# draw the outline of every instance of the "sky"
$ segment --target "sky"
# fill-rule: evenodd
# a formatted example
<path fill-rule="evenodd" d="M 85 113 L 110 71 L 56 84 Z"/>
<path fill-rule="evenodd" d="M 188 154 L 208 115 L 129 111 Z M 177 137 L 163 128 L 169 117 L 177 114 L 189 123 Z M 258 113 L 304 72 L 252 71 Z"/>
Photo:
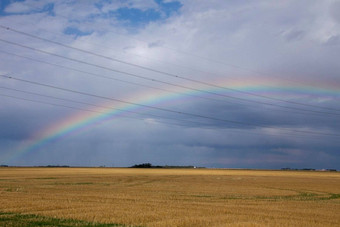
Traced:
<path fill-rule="evenodd" d="M 220 0 L 113 0 L 87 1 L 65 0 L 1 0 L 0 8 L 0 164 L 22 166 L 57 165 L 123 167 L 141 163 L 151 163 L 155 165 L 189 165 L 213 168 L 252 168 L 269 169 L 292 168 L 340 169 L 340 0 L 309 1 Z"/>

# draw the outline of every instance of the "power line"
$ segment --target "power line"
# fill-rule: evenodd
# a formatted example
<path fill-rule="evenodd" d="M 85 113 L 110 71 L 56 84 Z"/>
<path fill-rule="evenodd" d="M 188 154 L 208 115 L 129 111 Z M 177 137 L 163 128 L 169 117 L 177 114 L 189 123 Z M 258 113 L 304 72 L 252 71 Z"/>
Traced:
<path fill-rule="evenodd" d="M 216 59 L 209 58 L 205 56 L 202 56 L 185 51 L 181 50 L 168 46 L 161 45 L 160 48 L 165 49 L 167 49 L 174 52 L 180 53 L 185 55 L 194 57 L 202 59 L 209 62 L 213 62 L 218 64 L 230 67 L 249 72 L 254 73 L 261 75 L 265 74 L 262 72 L 257 71 L 249 69 L 233 64 L 228 63 L 228 64 L 224 62 L 216 60 Z M 148 41 L 140 39 L 130 37 L 125 34 L 110 30 L 109 33 L 113 33 L 114 34 L 119 35 L 126 38 L 144 43 L 148 45 L 149 43 Z M 67 20 L 69 20 L 69 18 L 59 13 L 58 14 L 57 16 L 63 18 Z M 33 9 L 37 9 L 36 7 L 28 3 L 25 3 L 25 5 L 30 7 Z M 106 30 L 105 30 L 106 32 L 108 31 Z"/>
<path fill-rule="evenodd" d="M 233 99 L 250 103 L 255 103 L 265 105 L 274 106 L 282 108 L 296 110 L 300 111 L 317 113 L 321 114 L 336 115 L 340 115 L 340 114 L 313 110 L 309 110 L 293 107 L 279 105 L 274 103 L 270 103 L 242 98 L 223 94 L 205 90 L 193 88 L 182 85 L 176 84 L 155 79 L 131 73 L 118 70 L 88 62 L 68 57 L 53 53 L 24 45 L 10 41 L 6 40 L 0 39 L 0 41 L 17 46 L 28 49 L 32 50 L 53 56 L 65 59 L 79 63 L 92 66 L 103 69 L 124 74 L 130 76 L 138 78 L 172 86 L 203 93 L 211 94 L 217 96 Z M 331 109 L 337 111 L 339 111 L 336 109 Z M 329 109 L 331 108 L 326 108 Z"/>
<path fill-rule="evenodd" d="M 108 79 L 134 85 L 153 89 L 172 93 L 176 93 L 185 96 L 194 97 L 208 100 L 213 101 L 222 102 L 226 102 L 225 100 L 215 99 L 194 94 L 189 94 L 181 92 L 174 91 L 167 89 L 152 86 L 148 85 L 120 79 L 108 76 L 98 74 L 82 70 L 77 69 L 72 67 L 62 65 L 49 62 L 20 55 L 12 53 L 7 52 L 2 50 L 0 50 L 0 52 L 5 54 L 14 56 L 37 62 L 42 63 L 61 68 L 78 72 L 105 79 Z"/>
<path fill-rule="evenodd" d="M 211 75 L 220 76 L 222 75 L 209 71 L 202 70 L 195 68 L 191 67 L 173 63 L 174 62 L 170 62 L 163 60 L 154 58 L 135 53 L 131 53 L 124 50 L 118 50 L 118 51 L 124 54 L 125 55 L 133 55 L 138 57 L 141 58 L 150 60 L 154 62 L 159 62 L 163 64 L 172 65 L 178 67 L 185 68 L 194 71 Z M 256 71 L 239 66 L 230 64 L 229 66 L 246 71 L 254 73 L 261 75 L 268 75 L 268 73 Z M 105 49 L 109 49 L 117 51 L 117 50 L 110 47 L 102 45 L 98 43 L 94 43 L 82 40 L 81 39 L 81 43 L 85 43 L 90 44 L 94 46 L 104 47 Z M 141 40 L 136 39 L 126 35 L 127 34 L 123 34 L 115 32 L 111 32 L 125 37 L 129 39 L 140 41 L 145 43 L 148 44 L 148 42 Z M 40 28 L 40 30 L 42 30 L 46 33 L 48 33 L 59 36 L 59 38 L 61 38 L 65 39 L 65 37 L 62 37 L 59 33 Z M 287 81 L 296 83 L 297 81 L 290 79 L 284 78 L 280 78 L 281 80 L 285 80 Z M 238 79 L 230 78 L 228 78 L 228 80 L 236 81 L 240 81 Z M 19 24 L 25 26 L 27 25 L 24 23 L 16 22 L 16 24 Z M 182 52 L 179 50 L 171 49 L 174 51 L 180 53 Z M 196 57 L 194 56 L 198 57 L 196 55 L 188 53 L 187 54 Z M 228 64 L 221 62 L 219 62 L 219 64 L 223 64 L 228 65 Z M 165 47 L 160 46 L 160 48 L 163 48 L 168 49 Z M 66 18 L 68 18 L 60 15 L 59 16 Z M 269 86 L 265 86 L 263 87 L 267 87 Z M 33 6 L 30 7 L 34 8 Z M 214 62 L 213 60 L 210 61 Z M 74 41 L 74 39 L 71 40 Z"/>
<path fill-rule="evenodd" d="M 72 109 L 86 111 L 90 112 L 101 113 L 101 112 L 93 110 L 90 110 L 82 108 L 67 106 L 62 104 L 58 104 L 42 101 L 38 101 L 25 98 L 12 96 L 11 95 L 1 94 L 0 94 L 1 96 L 6 97 L 17 99 L 23 100 L 26 101 L 39 103 L 44 104 L 55 106 L 56 106 Z"/>
<path fill-rule="evenodd" d="M 45 84 L 28 80 L 21 79 L 10 76 L 0 75 L 1 77 L 13 80 L 15 80 L 36 85 L 55 89 L 87 96 L 108 100 L 114 101 L 130 105 L 147 108 L 166 112 L 193 117 L 198 118 L 234 124 L 239 125 L 255 127 L 260 127 L 260 128 L 264 127 L 272 129 L 276 129 L 283 130 L 287 132 L 291 132 L 308 134 L 328 136 L 333 136 L 340 137 L 340 134 L 327 133 L 315 132 L 311 131 L 299 130 L 283 128 L 271 127 L 259 124 L 250 123 L 237 121 L 218 118 L 193 113 L 178 111 L 176 110 L 159 107 L 144 104 L 136 103 L 129 101 L 119 99 L 115 98 L 98 95 L 66 88 L 58 87 L 53 85 Z"/>
<path fill-rule="evenodd" d="M 234 68 L 243 71 L 253 73 L 260 75 L 262 75 L 267 74 L 267 73 L 256 70 L 251 69 L 234 64 L 232 64 L 216 60 L 208 57 L 195 54 L 186 51 L 180 50 L 170 46 L 162 45 L 163 46 L 158 46 L 163 49 L 167 49 L 173 52 L 179 53 L 185 55 L 197 58 L 204 60 L 208 62 L 212 62 L 221 65 Z M 105 30 L 105 32 L 111 33 L 127 38 L 131 40 L 138 41 L 148 45 L 151 43 L 145 40 L 135 38 L 119 32 L 110 30 L 110 31 Z M 69 18 L 59 13 L 58 16 L 66 19 L 69 20 Z M 295 80 L 289 79 L 284 79 L 291 82 L 296 82 Z M 26 5 L 28 5 L 32 8 L 34 9 L 35 7 L 31 5 L 26 3 Z M 48 32 L 56 34 L 56 33 L 48 31 Z M 189 67 L 183 66 L 180 67 L 186 67 L 187 69 Z M 142 57 L 145 58 L 145 56 Z M 192 69 L 193 68 L 189 68 L 190 69 Z M 194 69 L 194 70 L 198 70 L 196 69 Z"/>
<path fill-rule="evenodd" d="M 22 93 L 29 94 L 42 97 L 47 98 L 64 101 L 80 104 L 91 106 L 112 111 L 117 111 L 134 114 L 150 117 L 163 118 L 171 120 L 182 121 L 187 123 L 202 124 L 202 122 L 198 122 L 187 120 L 177 118 L 173 118 L 166 116 L 157 115 L 148 113 L 149 114 L 142 113 L 135 111 L 123 109 L 115 107 L 111 107 L 94 104 L 86 102 L 63 98 L 47 95 L 39 93 L 21 90 L 19 89 L 11 88 L 0 86 L 0 89 L 3 89 L 10 90 Z M 73 107 L 57 104 L 47 102 L 32 100 L 24 98 L 20 98 L 12 96 L 2 94 L 2 96 L 26 100 L 26 101 L 37 102 L 39 103 L 52 105 L 59 106 L 67 108 L 75 109 L 98 113 L 107 114 L 107 112 L 104 112 L 96 110 L 92 110 L 81 108 Z"/>
<path fill-rule="evenodd" d="M 75 47 L 59 42 L 44 38 L 31 34 L 4 26 L 0 24 L 0 28 L 1 28 L 23 35 L 33 38 L 37 39 L 67 48 L 71 49 L 98 57 L 117 62 L 123 64 L 135 67 L 153 72 L 165 75 L 174 78 L 178 78 L 183 80 L 200 84 L 208 86 L 240 93 L 248 95 L 267 99 L 291 104 L 317 108 L 332 110 L 340 111 L 339 109 L 336 109 L 324 107 L 303 103 L 287 100 L 257 94 L 250 92 L 244 91 L 237 89 L 221 86 L 203 81 L 198 80 L 166 72 L 148 67 L 125 61 L 115 58 L 107 56 L 90 51 Z"/>
<path fill-rule="evenodd" d="M 3 94 L 0 93 L 0 96 L 14 99 L 23 101 L 27 101 L 40 104 L 44 104 L 46 105 L 66 108 L 71 109 L 80 110 L 90 112 L 98 113 L 102 114 L 106 114 L 106 112 L 97 111 L 74 107 L 63 105 L 53 103 L 34 100 L 25 98 L 19 97 Z M 190 125 L 191 128 L 197 128 L 199 125 L 200 129 L 211 129 L 215 130 L 219 127 L 208 126 L 201 123 L 203 122 L 198 122 L 181 119 L 177 119 L 166 117 L 165 119 L 180 121 L 187 123 L 195 124 L 195 126 Z M 234 133 L 250 134 L 252 135 L 261 136 L 263 135 L 259 135 L 259 133 L 247 131 L 229 126 L 229 128 L 227 128 L 229 134 L 230 130 Z M 287 136 L 296 138 L 297 137 L 309 138 L 311 135 L 299 135 L 292 135 L 291 133 L 275 132 L 280 134 L 268 134 L 265 136 L 280 136 L 285 135 Z M 151 119 L 155 122 L 167 125 L 172 125 L 177 126 L 188 127 L 188 124 L 181 124 L 177 122 L 176 123 L 172 122 L 163 121 L 159 119 Z M 145 118 L 140 118 L 129 116 L 119 116 L 123 118 L 134 119 L 145 121 Z M 150 116 L 156 116 L 158 115 L 137 113 L 137 114 L 141 115 Z M 124 110 L 124 112 L 132 112 L 130 111 Z M 313 136 L 320 136 L 318 135 L 312 135 Z M 225 127 L 221 129 L 225 130 Z M 77 101 L 73 101 L 76 102 L 77 104 Z M 58 99 L 60 98 L 55 98 Z"/>
<path fill-rule="evenodd" d="M 14 99 L 19 100 L 27 101 L 41 104 L 45 104 L 47 105 L 61 107 L 70 109 L 79 110 L 83 111 L 96 113 L 101 114 L 106 114 L 106 112 L 99 111 L 80 108 L 58 104 L 47 102 L 34 100 L 25 98 L 19 97 L 3 94 L 0 93 L 0 96 Z M 160 119 L 152 119 L 156 122 L 164 124 L 169 125 L 186 126 L 185 125 L 177 123 L 171 123 L 159 120 Z M 142 120 L 146 120 L 144 118 L 140 118 L 131 116 L 119 116 L 123 118 Z M 139 113 L 135 113 L 141 115 L 147 115 L 145 114 Z M 179 121 L 183 121 L 185 120 L 179 119 L 176 120 Z M 132 112 L 130 111 L 125 111 L 124 109 L 124 112 Z M 152 116 L 152 114 L 148 115 L 151 116 Z M 187 121 L 185 122 L 189 122 L 191 121 Z M 190 122 L 193 123 L 195 122 Z"/>
<path fill-rule="evenodd" d="M 102 75 L 77 69 L 72 67 L 66 66 L 61 65 L 45 61 L 32 58 L 0 50 L 0 53 L 4 53 L 5 54 L 14 56 L 37 62 L 42 63 L 49 65 L 74 71 L 101 78 L 113 80 L 121 82 L 138 86 L 150 88 L 152 89 L 164 91 L 179 94 L 185 96 L 194 97 L 208 100 L 218 102 L 227 102 L 226 100 L 223 100 L 191 94 L 181 92 L 173 91 L 166 89 L 152 86 L 134 82 L 119 79 L 112 77 Z M 296 108 L 293 109 L 298 111 L 304 111 L 302 112 L 291 111 L 274 109 L 270 110 L 272 111 L 277 111 L 290 113 L 299 114 L 305 114 L 305 110 L 309 112 L 309 114 L 314 114 L 312 115 L 324 117 L 322 116 L 325 116 L 320 114 L 334 115 L 338 115 L 338 114 L 326 112 L 313 111 Z M 282 106 L 278 106 L 280 107 L 286 108 L 288 109 L 292 109 L 292 108 Z M 277 107 L 277 105 L 273 104 L 272 106 Z M 252 103 L 251 104 L 255 105 L 258 103 Z M 268 103 L 267 105 L 272 105 Z"/>
<path fill-rule="evenodd" d="M 183 122 L 187 124 L 182 124 L 170 122 L 162 121 L 158 119 L 152 119 L 156 122 L 168 125 L 185 126 L 187 127 L 188 123 L 196 125 L 195 126 L 189 125 L 192 127 L 196 128 L 198 127 L 206 129 L 216 129 L 217 127 L 208 126 L 200 122 L 184 119 L 166 117 L 149 113 L 147 114 L 134 111 L 117 108 L 108 107 L 85 102 L 77 101 L 70 99 L 61 98 L 53 96 L 41 94 L 40 93 L 25 91 L 17 89 L 5 87 L 0 87 L 2 89 L 10 90 L 27 94 L 31 94 L 42 97 L 65 101 L 92 106 L 113 111 L 118 111 L 130 113 L 144 116 L 149 117 L 164 118 L 169 120 L 173 120 Z M 40 101 L 19 97 L 4 94 L 0 94 L 0 96 L 26 101 L 43 104 L 66 108 L 71 109 L 79 110 L 103 114 L 107 114 L 108 113 L 96 110 L 92 110 L 81 108 L 74 107 L 58 104 L 48 102 Z M 144 118 L 140 118 L 129 116 L 121 116 L 121 117 L 141 120 L 145 120 Z M 245 132 L 242 130 L 242 133 L 257 135 L 258 137 L 259 133 L 252 133 L 248 131 Z M 227 130 L 241 131 L 241 129 L 231 127 Z M 286 133 L 279 132 L 283 134 L 296 137 L 297 136 Z M 274 134 L 268 136 L 279 136 Z M 300 136 L 304 137 L 306 136 L 298 135 Z"/>

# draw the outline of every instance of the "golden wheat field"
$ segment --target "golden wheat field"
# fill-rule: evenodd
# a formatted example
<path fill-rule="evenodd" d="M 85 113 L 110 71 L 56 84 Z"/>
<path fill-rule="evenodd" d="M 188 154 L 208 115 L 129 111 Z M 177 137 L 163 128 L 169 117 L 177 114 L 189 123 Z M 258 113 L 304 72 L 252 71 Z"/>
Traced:
<path fill-rule="evenodd" d="M 81 221 L 72 223 L 81 227 L 84 222 L 89 226 L 98 224 L 113 223 L 129 226 L 340 226 L 340 174 L 336 172 L 273 171 L 204 169 L 141 169 L 119 168 L 0 168 L 0 211 L 2 215 L 15 214 L 16 220 L 9 221 L 8 217 L 1 219 L 4 226 L 20 226 L 20 217 L 34 217 L 24 215 L 33 214 L 42 217 L 65 220 L 71 219 Z"/>

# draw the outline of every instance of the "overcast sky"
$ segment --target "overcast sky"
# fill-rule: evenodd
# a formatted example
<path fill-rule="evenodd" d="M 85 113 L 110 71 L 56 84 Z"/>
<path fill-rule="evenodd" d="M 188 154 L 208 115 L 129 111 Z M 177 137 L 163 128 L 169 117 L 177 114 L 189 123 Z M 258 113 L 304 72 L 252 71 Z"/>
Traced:
<path fill-rule="evenodd" d="M 147 162 L 157 165 L 189 165 L 224 168 L 340 168 L 340 0 L 312 1 L 308 0 L 262 1 L 231 0 L 227 1 L 213 0 L 103 0 L 99 1 L 29 0 L 20 1 L 1 0 L 0 8 L 0 164 L 17 165 L 128 166 Z"/>

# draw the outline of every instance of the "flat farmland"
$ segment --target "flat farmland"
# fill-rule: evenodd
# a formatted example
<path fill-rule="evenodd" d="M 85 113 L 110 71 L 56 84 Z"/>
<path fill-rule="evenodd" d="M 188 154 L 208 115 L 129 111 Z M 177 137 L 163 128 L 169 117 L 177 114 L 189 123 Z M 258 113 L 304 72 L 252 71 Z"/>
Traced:
<path fill-rule="evenodd" d="M 340 174 L 336 172 L 277 171 L 245 170 L 199 169 L 140 169 L 118 168 L 0 168 L 0 226 L 46 225 L 81 226 L 112 226 L 116 224 L 124 226 L 302 226 L 340 226 Z"/>

